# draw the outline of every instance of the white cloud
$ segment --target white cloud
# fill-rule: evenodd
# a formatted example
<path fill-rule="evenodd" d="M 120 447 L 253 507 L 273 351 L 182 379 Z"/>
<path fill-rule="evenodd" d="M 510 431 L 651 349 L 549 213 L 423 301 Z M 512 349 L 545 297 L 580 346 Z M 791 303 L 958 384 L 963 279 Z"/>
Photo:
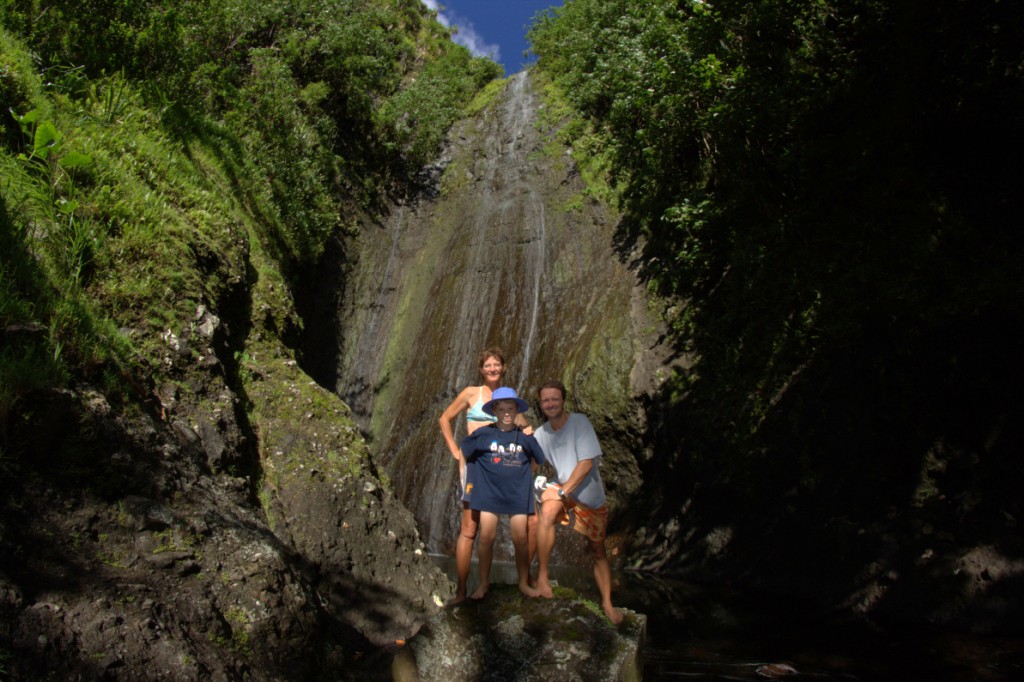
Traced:
<path fill-rule="evenodd" d="M 436 0 L 421 0 L 426 7 L 437 12 L 437 19 L 444 26 L 457 29 L 451 40 L 457 44 L 464 46 L 475 56 L 487 56 L 497 62 L 501 60 L 500 45 L 487 43 L 477 32 L 472 23 L 467 19 L 451 12 Z"/>
<path fill-rule="evenodd" d="M 438 11 L 439 7 L 439 3 L 435 0 L 422 0 L 422 3 L 429 9 L 434 11 Z"/>

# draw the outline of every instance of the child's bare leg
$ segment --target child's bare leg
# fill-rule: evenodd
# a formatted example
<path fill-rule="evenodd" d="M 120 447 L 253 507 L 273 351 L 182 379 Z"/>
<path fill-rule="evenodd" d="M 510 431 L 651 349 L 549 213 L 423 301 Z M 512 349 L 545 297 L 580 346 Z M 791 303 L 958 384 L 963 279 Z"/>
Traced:
<path fill-rule="evenodd" d="M 510 515 L 510 529 L 514 550 L 519 589 L 526 597 L 535 597 L 540 596 L 539 592 L 528 583 L 530 578 L 529 571 L 530 557 L 528 543 L 528 516 L 524 514 Z"/>
<path fill-rule="evenodd" d="M 537 530 L 540 507 L 538 502 L 537 509 L 537 513 L 529 515 L 527 519 L 528 551 L 527 565 L 529 572 L 532 568 L 532 564 L 537 554 Z M 531 574 L 529 577 L 529 583 L 531 587 L 536 587 L 536 579 Z"/>
<path fill-rule="evenodd" d="M 549 500 L 543 503 L 540 510 L 537 531 L 537 544 L 538 572 L 535 586 L 540 596 L 547 598 L 553 598 L 553 593 L 549 576 L 549 562 L 555 540 L 555 528 L 564 513 L 564 507 L 560 502 Z"/>
<path fill-rule="evenodd" d="M 493 546 L 496 534 L 498 518 L 495 514 L 488 512 L 480 512 L 478 531 L 479 537 L 477 549 L 480 579 L 480 584 L 471 596 L 470 599 L 482 599 L 487 593 L 490 584 L 489 577 L 493 556 Z"/>

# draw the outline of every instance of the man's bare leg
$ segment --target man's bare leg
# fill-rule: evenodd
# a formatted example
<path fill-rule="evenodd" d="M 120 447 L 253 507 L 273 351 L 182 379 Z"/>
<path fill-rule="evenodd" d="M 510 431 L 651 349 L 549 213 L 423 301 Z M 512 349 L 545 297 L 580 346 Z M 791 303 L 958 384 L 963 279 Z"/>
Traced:
<path fill-rule="evenodd" d="M 539 592 L 530 585 L 528 539 L 528 516 L 524 514 L 510 515 L 510 531 L 514 549 L 514 556 L 517 573 L 519 590 L 527 597 L 539 597 Z"/>
<path fill-rule="evenodd" d="M 479 541 L 477 549 L 480 578 L 480 583 L 470 598 L 475 600 L 482 599 L 488 592 L 490 583 L 489 577 L 493 556 L 493 545 L 495 540 L 498 518 L 495 514 L 488 512 L 479 512 Z"/>
<path fill-rule="evenodd" d="M 456 544 L 456 554 L 457 586 L 455 595 L 449 604 L 456 604 L 465 600 L 467 594 L 468 576 L 470 571 L 473 547 L 477 532 L 479 520 L 479 512 L 469 509 L 468 505 L 464 505 L 459 537 Z"/>
<path fill-rule="evenodd" d="M 610 563 L 607 558 L 605 550 L 605 543 L 603 539 L 598 541 L 591 540 L 589 544 L 594 557 L 594 576 L 601 598 L 601 605 L 606 615 L 612 623 L 617 625 L 623 621 L 623 614 L 614 607 L 611 600 L 611 588 L 612 584 Z"/>
<path fill-rule="evenodd" d="M 558 501 L 548 500 L 542 504 L 537 530 L 537 543 L 538 573 L 535 587 L 540 597 L 554 598 L 549 576 L 549 562 L 555 539 L 555 527 L 564 511 L 563 505 Z"/>

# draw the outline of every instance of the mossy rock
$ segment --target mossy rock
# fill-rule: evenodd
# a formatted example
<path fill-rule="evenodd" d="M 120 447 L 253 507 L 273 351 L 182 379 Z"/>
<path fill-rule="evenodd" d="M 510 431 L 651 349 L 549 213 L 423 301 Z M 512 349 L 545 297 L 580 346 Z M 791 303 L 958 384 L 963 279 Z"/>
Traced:
<path fill-rule="evenodd" d="M 516 586 L 492 586 L 486 597 L 479 601 L 468 600 L 446 610 L 429 621 L 396 658 L 395 679 L 444 680 L 528 680 L 573 679 L 633 680 L 640 679 L 639 655 L 646 627 L 646 616 L 626 610 L 623 624 L 614 627 L 596 605 L 580 598 L 570 590 L 560 590 L 554 599 L 529 599 L 522 596 Z"/>

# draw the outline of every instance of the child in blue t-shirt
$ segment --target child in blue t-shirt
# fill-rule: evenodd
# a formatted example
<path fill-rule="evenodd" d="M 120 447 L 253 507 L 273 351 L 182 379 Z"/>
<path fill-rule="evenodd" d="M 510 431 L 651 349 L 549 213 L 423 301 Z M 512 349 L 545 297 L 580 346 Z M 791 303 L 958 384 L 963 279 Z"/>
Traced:
<path fill-rule="evenodd" d="M 523 432 L 515 423 L 517 414 L 528 409 L 527 403 L 518 397 L 513 388 L 501 387 L 493 391 L 491 400 L 482 406 L 483 411 L 498 417 L 495 424 L 480 428 L 462 441 L 461 448 L 467 462 L 475 463 L 465 489 L 470 508 L 480 511 L 478 555 L 480 576 L 480 584 L 470 599 L 483 599 L 489 588 L 489 577 L 499 514 L 508 514 L 520 592 L 529 597 L 540 596 L 529 584 L 529 559 L 527 539 L 527 519 L 534 511 L 533 472 L 537 466 L 545 462 L 543 451 L 533 436 Z"/>

